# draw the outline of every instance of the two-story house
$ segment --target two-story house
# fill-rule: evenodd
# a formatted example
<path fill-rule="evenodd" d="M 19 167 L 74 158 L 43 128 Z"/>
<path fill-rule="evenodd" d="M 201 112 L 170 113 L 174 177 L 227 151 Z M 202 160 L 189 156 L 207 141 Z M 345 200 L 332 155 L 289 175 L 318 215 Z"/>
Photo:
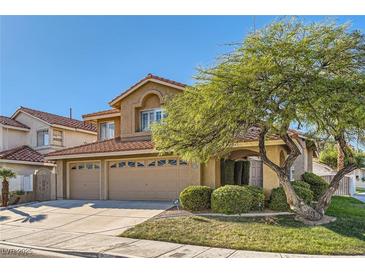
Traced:
<path fill-rule="evenodd" d="M 28 178 L 39 171 L 50 171 L 54 170 L 55 164 L 44 159 L 44 154 L 61 149 L 78 145 L 94 142 L 97 138 L 96 128 L 94 124 L 49 113 L 24 107 L 19 107 L 11 117 L 0 116 L 0 168 L 5 167 L 13 170 L 17 174 L 17 178 L 12 180 L 21 183 L 19 179 L 24 177 Z M 10 188 L 19 187 L 14 183 L 10 183 Z M 31 191 L 32 184 L 28 185 L 27 190 Z"/>
<path fill-rule="evenodd" d="M 226 159 L 211 158 L 207 164 L 200 164 L 187 162 L 172 154 L 161 156 L 155 149 L 151 138 L 150 125 L 164 118 L 164 102 L 173 96 L 177 96 L 184 91 L 185 85 L 180 83 L 150 74 L 109 102 L 111 109 L 84 115 L 84 120 L 97 124 L 98 141 L 91 144 L 82 145 L 49 153 L 46 158 L 57 162 L 58 198 L 75 199 L 147 200 L 174 200 L 187 185 L 206 185 L 215 188 L 227 183 L 251 184 L 263 187 L 267 196 L 279 183 L 277 175 L 258 158 L 258 128 L 253 128 L 245 135 L 237 138 L 237 142 Z M 277 136 L 271 136 L 267 143 L 267 153 L 271 160 L 279 164 L 285 160 L 287 151 L 284 142 Z M 292 130 L 291 135 L 296 139 L 306 158 L 297 163 L 297 172 L 310 169 L 312 151 L 306 147 L 303 136 Z"/>

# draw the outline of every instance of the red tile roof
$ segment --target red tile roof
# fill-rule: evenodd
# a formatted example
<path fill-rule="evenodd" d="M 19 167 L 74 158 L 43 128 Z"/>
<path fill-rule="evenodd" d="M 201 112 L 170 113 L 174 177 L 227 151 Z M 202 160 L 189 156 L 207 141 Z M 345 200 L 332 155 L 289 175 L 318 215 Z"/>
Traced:
<path fill-rule="evenodd" d="M 38 162 L 45 162 L 44 157 L 43 155 L 26 145 L 22 146 L 0 152 L 0 159 L 11 160 L 17 161 Z"/>
<path fill-rule="evenodd" d="M 152 79 L 158 80 L 166 83 L 181 87 L 183 88 L 186 87 L 186 84 L 185 84 L 175 81 L 169 79 L 154 75 L 150 73 L 148 75 L 136 83 L 119 95 L 109 102 L 110 103 L 114 101 L 120 97 L 124 95 L 132 90 L 143 82 L 147 80 Z"/>
<path fill-rule="evenodd" d="M 96 126 L 93 124 L 78 120 L 45 112 L 28 108 L 24 107 L 20 107 L 17 111 L 22 111 L 31 115 L 48 123 L 52 125 L 58 125 L 67 127 L 71 128 L 80 129 L 92 132 L 96 132 Z"/>
<path fill-rule="evenodd" d="M 150 141 L 125 141 L 118 137 L 116 138 L 92 143 L 64 149 L 52 152 L 46 155 L 46 157 L 57 156 L 70 155 L 79 154 L 102 153 L 125 151 L 146 150 L 153 149 L 153 143 Z"/>
<path fill-rule="evenodd" d="M 92 113 L 82 115 L 83 118 L 91 117 L 93 116 L 102 115 L 115 114 L 120 113 L 120 110 L 118 109 L 108 109 L 110 110 L 105 110 Z"/>
<path fill-rule="evenodd" d="M 17 121 L 16 120 L 9 117 L 4 116 L 0 116 L 0 123 L 6 126 L 18 127 L 20 128 L 29 129 L 29 127 Z"/>
<path fill-rule="evenodd" d="M 129 141 L 123 140 L 119 137 L 113 139 L 102 141 L 92 143 L 64 149 L 49 153 L 46 157 L 71 155 L 82 154 L 105 153 L 111 152 L 130 151 L 132 152 L 138 150 L 149 150 L 154 148 L 153 141 Z M 249 142 L 250 141 L 257 141 L 260 131 L 260 129 L 256 127 L 252 127 L 247 133 L 242 136 L 237 136 L 237 141 Z M 277 135 L 269 135 L 267 139 L 274 140 L 278 140 L 281 138 Z M 298 132 L 290 130 L 291 134 L 295 134 Z"/>
<path fill-rule="evenodd" d="M 251 141 L 258 141 L 261 130 L 259 127 L 255 126 L 252 127 L 247 130 L 247 131 L 242 134 L 238 134 L 236 137 L 238 141 L 250 142 Z M 277 134 L 267 134 L 267 139 L 272 140 L 279 140 L 281 139 L 279 135 Z M 301 134 L 298 131 L 291 129 L 288 130 L 289 135 L 293 136 Z"/>

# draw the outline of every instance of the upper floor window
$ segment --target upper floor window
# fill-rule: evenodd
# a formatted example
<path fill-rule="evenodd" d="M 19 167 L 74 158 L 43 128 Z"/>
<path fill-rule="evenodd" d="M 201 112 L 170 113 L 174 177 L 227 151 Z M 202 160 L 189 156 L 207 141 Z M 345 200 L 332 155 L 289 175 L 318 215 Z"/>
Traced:
<path fill-rule="evenodd" d="M 159 122 L 166 116 L 163 110 L 161 109 L 152 109 L 154 110 L 142 111 L 141 114 L 141 131 L 149 131 L 151 127 L 151 124 L 155 122 Z"/>
<path fill-rule="evenodd" d="M 63 144 L 63 132 L 60 130 L 55 130 L 54 128 L 53 133 L 53 144 L 58 146 L 62 146 Z"/>
<path fill-rule="evenodd" d="M 114 122 L 103 122 L 105 123 L 100 123 L 100 140 L 104 140 L 114 138 L 115 127 Z"/>
<path fill-rule="evenodd" d="M 48 146 L 49 144 L 49 134 L 48 130 L 39 130 L 41 131 L 37 131 L 37 145 L 38 147 L 43 146 Z"/>

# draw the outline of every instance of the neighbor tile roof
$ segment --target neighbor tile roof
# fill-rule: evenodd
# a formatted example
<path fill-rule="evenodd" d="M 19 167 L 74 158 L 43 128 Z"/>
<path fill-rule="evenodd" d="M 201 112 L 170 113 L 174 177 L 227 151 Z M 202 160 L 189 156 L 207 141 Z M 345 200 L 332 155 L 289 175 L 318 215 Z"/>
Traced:
<path fill-rule="evenodd" d="M 26 145 L 22 145 L 24 146 L 17 147 L 9 150 L 1 151 L 0 154 L 0 159 L 11 160 L 19 161 L 36 162 L 44 162 L 44 156 L 38 152 Z"/>
<path fill-rule="evenodd" d="M 6 126 L 9 126 L 22 128 L 29 129 L 29 127 L 17 121 L 16 120 L 9 117 L 4 116 L 0 116 L 0 123 Z"/>
<path fill-rule="evenodd" d="M 105 110 L 92 113 L 86 114 L 85 114 L 81 117 L 85 118 L 94 116 L 101 115 L 116 114 L 120 112 L 120 111 L 121 110 L 113 108 L 115 109 L 113 109 Z"/>
<path fill-rule="evenodd" d="M 239 141 L 249 142 L 250 141 L 256 141 L 260 138 L 259 137 L 261 130 L 259 127 L 255 126 L 252 127 L 247 130 L 247 131 L 242 134 L 238 134 L 235 138 Z M 277 134 L 267 134 L 267 139 L 272 140 L 279 140 L 280 138 L 281 137 Z M 298 131 L 291 129 L 288 130 L 289 135 L 295 136 L 296 135 L 300 134 Z"/>
<path fill-rule="evenodd" d="M 113 139 L 101 141 L 69 148 L 56 151 L 47 154 L 47 158 L 49 156 L 72 155 L 77 154 L 104 153 L 111 152 L 125 151 L 146 150 L 154 148 L 152 141 L 127 141 L 123 140 L 119 137 Z"/>
<path fill-rule="evenodd" d="M 116 100 L 120 97 L 134 89 L 135 87 L 139 85 L 143 82 L 149 79 L 153 79 L 157 80 L 170 84 L 178 86 L 183 88 L 186 87 L 186 84 L 185 84 L 172 80 L 158 76 L 157 76 L 150 73 L 148 75 L 130 87 L 119 95 L 114 98 L 114 99 L 110 101 L 110 103 Z"/>
<path fill-rule="evenodd" d="M 20 107 L 17 111 L 22 111 L 27 113 L 52 125 L 58 125 L 67 127 L 72 128 L 80 129 L 92 132 L 96 132 L 96 127 L 94 124 L 74 119 L 45 112 L 24 107 Z"/>

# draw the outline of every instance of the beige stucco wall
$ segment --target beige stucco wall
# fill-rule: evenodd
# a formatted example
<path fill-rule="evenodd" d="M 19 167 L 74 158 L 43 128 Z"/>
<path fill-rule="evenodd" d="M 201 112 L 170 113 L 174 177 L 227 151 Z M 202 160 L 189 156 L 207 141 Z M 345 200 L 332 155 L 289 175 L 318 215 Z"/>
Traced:
<path fill-rule="evenodd" d="M 27 144 L 33 148 L 37 148 L 37 131 L 42 130 L 49 130 L 49 125 L 48 125 L 42 121 L 34 118 L 27 114 L 20 112 L 14 119 L 30 127 L 30 130 L 27 136 Z"/>
<path fill-rule="evenodd" d="M 0 151 L 5 150 L 11 149 L 22 145 L 28 145 L 28 133 L 27 131 L 8 128 L 6 127 L 0 126 Z"/>
<path fill-rule="evenodd" d="M 220 186 L 221 182 L 221 178 L 220 160 L 218 159 L 212 158 L 206 163 L 201 165 L 201 184 L 207 186 L 208 186 L 214 189 Z"/>
<path fill-rule="evenodd" d="M 121 115 L 122 119 L 121 124 L 121 137 L 129 137 L 151 135 L 147 132 L 135 132 L 139 127 L 139 115 L 135 115 L 142 109 L 152 108 L 160 107 L 156 104 L 156 96 L 161 98 L 167 98 L 175 95 L 181 91 L 177 89 L 167 86 L 152 82 L 148 82 L 137 90 L 126 97 L 121 101 Z M 155 94 L 155 96 L 151 96 L 152 100 L 146 103 L 143 99 L 146 96 L 150 97 L 150 94 Z"/>
<path fill-rule="evenodd" d="M 23 175 L 27 176 L 30 175 L 34 175 L 38 172 L 42 170 L 46 170 L 51 172 L 51 199 L 55 199 L 56 197 L 56 168 L 52 166 L 46 166 L 38 165 L 26 164 L 10 163 L 0 162 L 0 168 L 6 168 L 10 169 L 16 173 L 18 175 Z M 34 180 L 33 183 L 33 189 L 35 185 L 35 184 Z"/>

